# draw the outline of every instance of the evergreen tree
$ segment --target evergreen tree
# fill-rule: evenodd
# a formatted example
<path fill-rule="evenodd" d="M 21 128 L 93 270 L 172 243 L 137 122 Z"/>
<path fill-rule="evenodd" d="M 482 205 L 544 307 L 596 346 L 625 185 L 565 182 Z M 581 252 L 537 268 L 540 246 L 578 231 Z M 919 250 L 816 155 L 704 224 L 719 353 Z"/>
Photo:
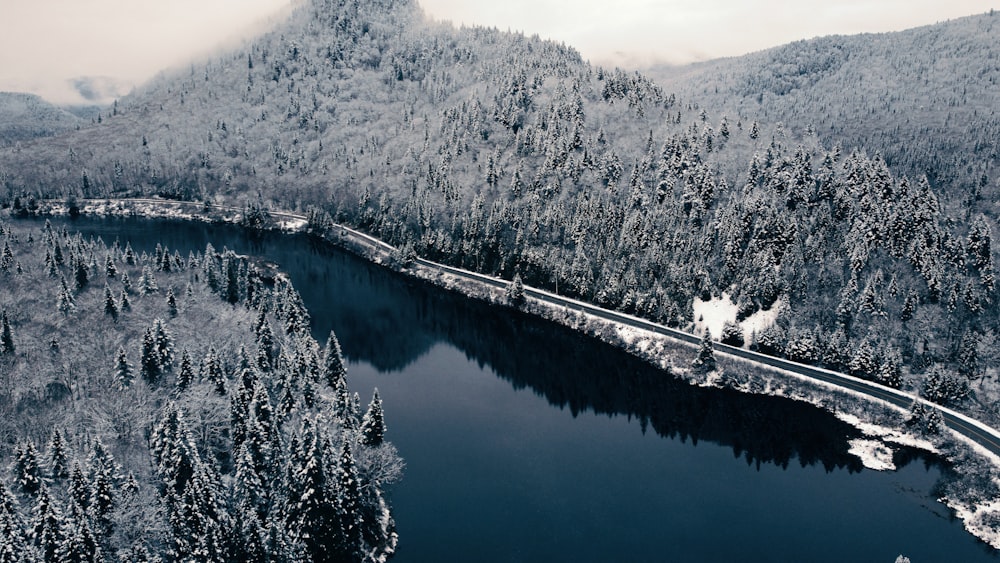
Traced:
<path fill-rule="evenodd" d="M 507 301 L 513 306 L 517 307 L 524 303 L 525 299 L 524 287 L 521 278 L 519 274 L 515 274 L 514 279 L 506 286 L 505 294 Z"/>
<path fill-rule="evenodd" d="M 697 371 L 704 373 L 712 371 L 716 368 L 716 362 L 714 354 L 714 349 L 710 333 L 707 328 L 703 335 L 697 356 L 692 362 L 692 368 Z"/>
<path fill-rule="evenodd" d="M 367 446 L 378 446 L 383 443 L 386 430 L 383 413 L 382 404 L 377 387 L 374 391 L 373 397 L 363 417 L 360 430 L 362 443 Z"/>
<path fill-rule="evenodd" d="M 73 313 L 76 309 L 75 301 L 69 289 L 64 277 L 60 277 L 60 281 L 61 287 L 57 299 L 57 309 L 65 315 Z"/>
<path fill-rule="evenodd" d="M 723 326 L 721 337 L 721 342 L 730 346 L 741 347 L 744 345 L 744 339 L 743 328 L 737 323 L 730 321 L 726 321 Z"/>
<path fill-rule="evenodd" d="M 87 266 L 82 256 L 80 256 L 76 262 L 74 278 L 75 280 L 75 287 L 77 291 L 81 291 L 86 288 L 89 282 L 89 274 Z"/>
<path fill-rule="evenodd" d="M 180 367 L 175 384 L 178 392 L 183 392 L 189 387 L 194 380 L 194 371 L 192 362 L 189 354 L 187 350 L 183 349 L 181 353 Z"/>
<path fill-rule="evenodd" d="M 15 346 L 11 327 L 8 316 L 7 311 L 3 310 L 0 314 L 0 356 L 9 355 L 13 355 L 15 351 Z"/>
<path fill-rule="evenodd" d="M 160 371 L 165 372 L 170 371 L 172 367 L 174 359 L 174 353 L 173 338 L 170 332 L 167 330 L 163 321 L 157 318 L 153 322 L 152 329 L 156 353 Z"/>
<path fill-rule="evenodd" d="M 105 287 L 104 306 L 104 311 L 105 315 L 110 316 L 114 322 L 117 322 L 119 314 L 118 307 L 111 292 L 110 288 L 106 283 Z"/>
<path fill-rule="evenodd" d="M 150 441 L 151 452 L 156 470 L 163 486 L 164 497 L 173 498 L 180 496 L 194 475 L 196 466 L 201 463 L 200 457 L 182 413 L 174 403 L 170 402 L 165 406 L 159 422 L 154 428 Z"/>
<path fill-rule="evenodd" d="M 111 279 L 117 277 L 117 268 L 112 254 L 109 251 L 106 255 L 105 264 L 105 275 L 107 279 Z"/>
<path fill-rule="evenodd" d="M 17 502 L 13 495 L 6 489 L 2 480 L 0 480 L 0 563 L 16 563 L 26 560 L 27 543 L 23 526 L 18 511 Z"/>
<path fill-rule="evenodd" d="M 121 276 L 122 290 L 123 294 L 127 294 L 132 293 L 133 289 L 130 277 L 128 276 L 128 272 L 123 270 Z M 124 304 L 122 306 L 122 310 L 126 310 Z"/>
<path fill-rule="evenodd" d="M 139 290 L 141 295 L 147 295 L 158 291 L 158 285 L 156 281 L 155 276 L 150 267 L 148 265 L 143 267 L 142 273 L 139 282 Z"/>
<path fill-rule="evenodd" d="M 71 501 L 85 508 L 89 506 L 91 495 L 91 487 L 83 470 L 82 466 L 78 460 L 73 460 L 69 481 L 67 488 Z"/>
<path fill-rule="evenodd" d="M 54 479 L 64 479 L 69 477 L 70 465 L 69 455 L 63 434 L 59 429 L 55 429 L 52 433 L 49 441 L 47 445 L 47 451 L 49 470 L 49 475 Z"/>
<path fill-rule="evenodd" d="M 166 300 L 168 314 L 173 318 L 178 315 L 178 308 L 176 299 L 174 295 L 172 287 L 168 289 Z"/>
<path fill-rule="evenodd" d="M 106 537 L 110 535 L 112 526 L 110 516 L 116 502 L 116 486 L 118 467 L 110 453 L 98 438 L 93 444 L 89 462 L 91 477 L 89 501 L 87 505 L 93 516 L 95 527 L 100 534 Z"/>
<path fill-rule="evenodd" d="M 362 561 L 364 554 L 364 549 L 362 537 L 362 530 L 363 526 L 360 485 L 354 459 L 349 440 L 344 439 L 337 467 L 337 504 L 340 528 L 342 536 L 342 559 L 346 561 Z"/>
<path fill-rule="evenodd" d="M 65 528 L 63 532 L 63 541 L 60 545 L 57 553 L 59 561 L 63 563 L 97 563 L 103 561 L 101 550 L 88 522 L 88 518 L 83 508 L 75 502 L 71 502 L 69 514 L 65 518 Z"/>
<path fill-rule="evenodd" d="M 341 388 L 346 388 L 346 370 L 343 360 L 339 342 L 335 334 L 331 331 L 326 344 L 325 363 L 323 373 L 324 380 L 331 389 L 337 390 Z"/>
<path fill-rule="evenodd" d="M 123 346 L 119 346 L 118 350 L 116 354 L 114 375 L 117 383 L 123 389 L 129 387 L 134 379 L 134 374 L 133 369 L 127 358 L 127 353 Z M 147 359 L 144 356 L 144 377 L 149 381 L 148 375 L 145 373 Z M 144 340 L 143 353 L 146 354 L 146 345 Z"/>
<path fill-rule="evenodd" d="M 265 319 L 256 332 L 258 345 L 259 367 L 263 370 L 269 370 L 273 365 L 275 360 L 274 341 L 274 336 L 269 323 Z"/>
<path fill-rule="evenodd" d="M 22 492 L 29 495 L 35 495 L 42 486 L 42 477 L 38 459 L 38 453 L 33 443 L 29 441 L 22 443 L 15 447 L 15 477 L 19 487 Z"/>
<path fill-rule="evenodd" d="M 46 487 L 42 485 L 38 491 L 32 523 L 31 535 L 32 543 L 38 548 L 41 561 L 45 563 L 60 563 L 60 548 L 64 541 L 63 530 L 63 518 L 59 510 Z"/>
<path fill-rule="evenodd" d="M 225 373 L 223 371 L 221 362 L 214 347 L 210 347 L 202 364 L 202 379 L 206 380 L 214 384 L 215 393 L 225 397 L 227 385 Z"/>
<path fill-rule="evenodd" d="M 327 473 L 325 442 L 311 421 L 304 421 L 300 434 L 302 452 L 289 461 L 289 472 L 288 502 L 285 511 L 285 516 L 296 537 L 303 543 L 309 557 L 314 561 L 330 559 L 331 550 L 336 550 L 343 545 L 343 532 L 341 528 L 340 507 L 334 478 Z"/>
<path fill-rule="evenodd" d="M 144 334 L 142 343 L 140 359 L 140 370 L 142 378 L 151 385 L 155 385 L 159 380 L 161 375 L 160 360 L 160 356 L 158 352 L 156 342 L 152 328 L 147 328 Z"/>
<path fill-rule="evenodd" d="M 123 289 L 120 296 L 119 301 L 119 308 L 122 313 L 131 311 L 131 303 L 127 291 Z"/>

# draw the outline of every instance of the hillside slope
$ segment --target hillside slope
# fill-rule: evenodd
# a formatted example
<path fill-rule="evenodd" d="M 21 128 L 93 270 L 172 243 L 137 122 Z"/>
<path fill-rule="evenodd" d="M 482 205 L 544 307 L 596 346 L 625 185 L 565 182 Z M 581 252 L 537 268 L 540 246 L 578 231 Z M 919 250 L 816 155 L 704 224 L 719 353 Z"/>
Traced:
<path fill-rule="evenodd" d="M 993 12 L 895 33 L 833 36 L 798 42 L 740 57 L 729 58 L 686 67 L 660 68 L 650 71 L 662 85 L 676 92 L 683 100 L 696 102 L 714 112 L 722 111 L 766 122 L 781 122 L 800 133 L 812 129 L 827 146 L 839 145 L 848 152 L 858 148 L 881 153 L 891 170 L 914 179 L 926 174 L 935 188 L 955 199 L 978 197 L 993 201 L 998 195 L 1000 136 L 1000 18 Z M 995 217 L 996 210 L 989 205 L 986 210 Z"/>
<path fill-rule="evenodd" d="M 16 142 L 53 135 L 75 128 L 84 123 L 82 119 L 45 101 L 37 96 L 29 94 L 0 92 L 0 146 L 10 145 Z"/>

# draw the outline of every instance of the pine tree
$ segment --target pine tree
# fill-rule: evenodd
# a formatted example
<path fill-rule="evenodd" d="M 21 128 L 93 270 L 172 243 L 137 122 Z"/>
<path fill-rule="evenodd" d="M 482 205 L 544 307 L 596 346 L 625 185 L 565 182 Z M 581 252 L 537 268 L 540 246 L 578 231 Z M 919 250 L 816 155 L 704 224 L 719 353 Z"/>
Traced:
<path fill-rule="evenodd" d="M 128 272 L 123 270 L 121 276 L 122 290 L 123 294 L 127 294 L 132 293 L 133 289 L 130 277 L 128 276 Z M 123 304 L 122 309 L 125 310 L 125 309 Z"/>
<path fill-rule="evenodd" d="M 210 347 L 202 364 L 202 379 L 206 380 L 214 384 L 214 388 L 216 393 L 221 396 L 225 396 L 227 386 L 226 377 L 223 371 L 220 359 L 214 347 Z"/>
<path fill-rule="evenodd" d="M 508 303 L 516 307 L 518 307 L 525 302 L 525 294 L 523 284 L 519 274 L 515 274 L 514 279 L 506 286 L 505 295 Z"/>
<path fill-rule="evenodd" d="M 73 460 L 69 481 L 67 489 L 72 502 L 76 503 L 85 508 L 89 506 L 91 495 L 91 487 L 83 470 L 82 466 L 78 460 Z"/>
<path fill-rule="evenodd" d="M 104 311 L 105 315 L 110 316 L 117 324 L 119 313 L 118 307 L 111 292 L 110 288 L 106 283 L 105 287 L 104 306 Z"/>
<path fill-rule="evenodd" d="M 153 322 L 152 329 L 159 368 L 161 372 L 166 372 L 172 369 L 174 358 L 174 353 L 173 338 L 162 320 L 157 318 Z"/>
<path fill-rule="evenodd" d="M 38 554 L 44 563 L 60 563 L 59 551 L 64 539 L 62 531 L 63 527 L 63 518 L 59 510 L 46 487 L 42 485 L 36 496 L 37 500 L 34 510 L 34 516 L 32 522 L 31 536 L 32 542 L 39 550 Z"/>
<path fill-rule="evenodd" d="M 109 251 L 106 255 L 105 264 L 105 278 L 110 279 L 117 277 L 117 268 L 112 254 Z"/>
<path fill-rule="evenodd" d="M 362 535 L 362 528 L 364 524 L 362 516 L 361 495 L 356 466 L 349 440 L 344 439 L 337 468 L 337 504 L 342 536 L 342 558 L 346 561 L 362 561 L 364 553 Z"/>
<path fill-rule="evenodd" d="M 82 256 L 79 256 L 76 262 L 74 278 L 75 280 L 75 287 L 77 291 L 81 291 L 86 288 L 89 282 L 89 274 L 87 266 Z"/>
<path fill-rule="evenodd" d="M 64 277 L 60 277 L 60 281 L 61 287 L 57 299 L 57 309 L 65 315 L 73 313 L 76 309 L 75 301 L 72 294 L 69 289 Z"/>
<path fill-rule="evenodd" d="M 140 359 L 140 370 L 142 378 L 151 385 L 155 385 L 159 380 L 161 375 L 160 358 L 152 328 L 147 328 L 144 334 L 142 343 Z"/>
<path fill-rule="evenodd" d="M 289 463 L 288 499 L 285 514 L 289 526 L 304 545 L 308 554 L 313 561 L 330 559 L 330 552 L 343 544 L 343 535 L 339 510 L 339 505 L 334 476 L 328 475 L 325 451 L 325 440 L 311 421 L 305 420 L 300 431 L 301 453 L 293 456 Z"/>
<path fill-rule="evenodd" d="M 17 511 L 17 504 L 15 498 L 6 489 L 0 480 L 0 563 L 16 563 L 26 560 L 25 551 L 28 547 L 23 526 Z"/>
<path fill-rule="evenodd" d="M 335 334 L 331 330 L 326 346 L 325 363 L 323 373 L 324 380 L 331 389 L 337 390 L 342 387 L 346 389 L 346 372 L 338 339 Z"/>
<path fill-rule="evenodd" d="M 171 318 L 175 318 L 178 314 L 178 309 L 177 302 L 171 286 L 168 290 L 166 298 L 167 309 L 169 314 Z"/>
<path fill-rule="evenodd" d="M 705 373 L 713 371 L 716 367 L 716 360 L 714 354 L 714 349 L 710 333 L 707 328 L 703 335 L 697 356 L 692 362 L 692 369 Z"/>
<path fill-rule="evenodd" d="M 367 446 L 378 446 L 383 443 L 386 430 L 383 413 L 382 404 L 377 387 L 374 391 L 373 397 L 363 417 L 360 430 L 362 443 Z"/>
<path fill-rule="evenodd" d="M 69 477 L 70 464 L 69 455 L 63 434 L 59 429 L 55 429 L 52 433 L 49 441 L 47 445 L 47 451 L 49 470 L 49 475 L 54 479 L 64 479 Z"/>
<path fill-rule="evenodd" d="M 158 286 L 156 282 L 155 276 L 148 265 L 143 267 L 142 273 L 139 282 L 139 290 L 141 295 L 147 295 L 158 291 Z"/>
<path fill-rule="evenodd" d="M 93 516 L 95 527 L 100 534 L 106 537 L 112 533 L 110 515 L 116 503 L 116 486 L 118 467 L 110 453 L 99 439 L 95 439 L 89 460 L 91 476 L 90 491 L 88 506 Z"/>
<path fill-rule="evenodd" d="M 180 367 L 175 384 L 178 392 L 183 392 L 190 386 L 194 379 L 194 371 L 192 362 L 189 354 L 187 350 L 183 349 L 181 353 Z"/>
<path fill-rule="evenodd" d="M 119 308 L 122 313 L 128 312 L 132 309 L 130 300 L 128 296 L 128 292 L 123 289 L 120 296 L 119 303 Z"/>
<path fill-rule="evenodd" d="M 22 443 L 15 447 L 15 477 L 19 487 L 22 492 L 29 495 L 35 495 L 39 490 L 42 485 L 42 477 L 38 459 L 38 453 L 33 443 L 29 441 Z"/>
<path fill-rule="evenodd" d="M 114 374 L 114 377 L 120 388 L 124 389 L 129 387 L 134 379 L 134 373 L 132 365 L 128 361 L 126 351 L 123 346 L 119 346 L 116 354 Z M 143 349 L 145 352 L 145 343 Z"/>
<path fill-rule="evenodd" d="M 69 514 L 65 518 L 63 534 L 64 538 L 58 549 L 57 555 L 60 562 L 65 563 L 97 563 L 103 560 L 100 547 L 90 527 L 87 515 L 82 507 L 71 501 Z"/>
<path fill-rule="evenodd" d="M 11 326 L 9 320 L 7 311 L 3 310 L 0 314 L 0 356 L 9 355 L 13 355 L 15 351 L 15 346 Z"/>

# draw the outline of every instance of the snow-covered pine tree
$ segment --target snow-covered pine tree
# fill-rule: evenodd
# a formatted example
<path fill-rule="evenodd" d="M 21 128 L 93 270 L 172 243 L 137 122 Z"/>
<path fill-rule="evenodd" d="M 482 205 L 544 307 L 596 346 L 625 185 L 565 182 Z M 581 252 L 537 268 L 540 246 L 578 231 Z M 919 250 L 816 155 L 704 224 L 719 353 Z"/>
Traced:
<path fill-rule="evenodd" d="M 63 517 L 44 483 L 37 492 L 30 534 L 32 542 L 38 549 L 38 554 L 42 561 L 55 563 L 60 560 L 58 556 L 60 548 L 64 541 L 63 528 Z"/>
<path fill-rule="evenodd" d="M 58 547 L 57 558 L 60 563 L 97 563 L 103 560 L 101 550 L 95 535 L 91 529 L 88 517 L 83 507 L 76 503 L 71 501 L 69 511 L 64 520 L 63 540 Z"/>
<path fill-rule="evenodd" d="M 707 328 L 703 334 L 697 356 L 692 362 L 692 369 L 705 373 L 712 371 L 716 368 L 716 360 L 714 354 L 714 349 L 710 332 Z"/>
<path fill-rule="evenodd" d="M 104 311 L 105 315 L 110 316 L 114 322 L 118 322 L 119 313 L 119 309 L 108 284 L 106 282 L 104 290 Z"/>
<path fill-rule="evenodd" d="M 383 443 L 386 430 L 381 399 L 377 388 L 375 388 L 372 399 L 363 417 L 360 429 L 361 439 L 362 444 L 369 446 L 378 446 Z"/>
<path fill-rule="evenodd" d="M 27 545 L 25 531 L 18 510 L 16 499 L 6 488 L 2 480 L 0 480 L 0 563 L 18 563 L 25 560 Z"/>
<path fill-rule="evenodd" d="M 181 350 L 180 368 L 176 378 L 175 385 L 178 392 L 183 392 L 194 382 L 194 370 L 192 361 L 186 348 Z"/>
<path fill-rule="evenodd" d="M 362 561 L 365 552 L 363 542 L 362 528 L 364 524 L 362 516 L 361 496 L 360 485 L 355 461 L 349 440 L 343 440 L 336 471 L 336 479 L 337 511 L 340 522 L 339 527 L 341 531 L 341 561 Z"/>
<path fill-rule="evenodd" d="M 49 471 L 50 477 L 54 479 L 64 479 L 69 477 L 70 473 L 70 457 L 67 444 L 62 432 L 57 428 L 52 432 L 46 448 L 47 452 Z"/>
<path fill-rule="evenodd" d="M 39 465 L 39 456 L 37 450 L 31 441 L 25 441 L 16 446 L 14 452 L 15 459 L 14 470 L 14 475 L 17 482 L 18 486 L 23 493 L 29 495 L 35 495 L 43 484 L 41 471 Z"/>
<path fill-rule="evenodd" d="M 323 376 L 324 380 L 331 389 L 338 390 L 342 387 L 346 389 L 346 369 L 344 364 L 340 345 L 335 333 L 331 331 L 326 344 L 325 362 L 323 372 Z"/>

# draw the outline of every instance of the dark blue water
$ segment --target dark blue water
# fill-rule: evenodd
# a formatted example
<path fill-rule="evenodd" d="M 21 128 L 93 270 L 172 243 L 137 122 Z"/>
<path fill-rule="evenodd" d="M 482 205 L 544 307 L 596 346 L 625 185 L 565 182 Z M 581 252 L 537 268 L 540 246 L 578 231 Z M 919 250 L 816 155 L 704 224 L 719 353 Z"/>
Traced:
<path fill-rule="evenodd" d="M 396 275 L 302 237 L 249 236 L 235 228 L 189 223 L 83 219 L 65 222 L 70 228 L 111 239 L 130 240 L 136 250 L 151 250 L 158 241 L 185 254 L 208 243 L 271 259 L 289 273 L 312 313 L 314 332 L 320 340 L 335 329 L 349 362 L 349 383 L 367 401 L 376 385 L 384 402 L 389 436 L 408 463 L 404 478 L 391 492 L 400 541 L 396 561 L 893 561 L 901 552 L 915 561 L 996 561 L 995 553 L 964 531 L 933 493 L 946 468 L 911 452 L 899 452 L 897 472 L 872 472 L 847 453 L 847 441 L 858 433 L 825 412 L 789 400 L 690 387 L 614 349 L 564 329 L 508 310 L 487 307 Z"/>

